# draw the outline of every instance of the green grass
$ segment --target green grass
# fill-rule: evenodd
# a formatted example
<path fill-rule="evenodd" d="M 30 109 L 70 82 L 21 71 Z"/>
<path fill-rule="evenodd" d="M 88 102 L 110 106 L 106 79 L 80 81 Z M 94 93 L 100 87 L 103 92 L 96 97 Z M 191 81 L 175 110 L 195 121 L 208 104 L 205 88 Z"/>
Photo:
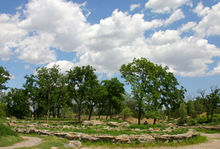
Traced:
<path fill-rule="evenodd" d="M 59 149 L 65 149 L 65 144 L 68 144 L 69 140 L 66 139 L 53 136 L 43 136 L 35 134 L 33 136 L 33 134 L 31 135 L 25 135 L 28 136 L 38 137 L 42 139 L 43 139 L 43 141 L 40 145 L 26 148 L 25 147 L 23 148 L 18 148 L 21 149 L 37 149 L 35 148 L 42 149 L 50 149 L 52 147 L 59 147 Z"/>
<path fill-rule="evenodd" d="M 16 143 L 23 141 L 24 139 L 19 136 L 0 136 L 0 147 L 10 146 Z"/>
<path fill-rule="evenodd" d="M 1 147 L 5 146 L 9 146 L 21 141 L 24 141 L 22 140 L 24 139 L 19 136 L 13 131 L 11 129 L 9 126 L 6 126 L 1 123 L 0 124 L 0 145 Z"/>
<path fill-rule="evenodd" d="M 165 143 L 167 142 L 161 142 L 157 141 L 153 143 L 147 143 L 133 142 L 130 144 L 115 143 L 107 142 L 83 142 L 83 147 L 90 147 L 88 146 L 96 147 L 101 146 L 106 148 L 110 148 L 123 147 L 121 148 L 132 147 L 138 148 L 142 147 L 146 148 L 149 147 L 149 148 L 153 147 L 168 146 L 172 146 L 174 147 L 188 145 L 197 144 L 206 142 L 209 140 L 206 137 L 202 136 L 196 136 L 196 137 L 188 139 L 189 140 L 184 140 L 180 142 L 171 142 Z"/>
<path fill-rule="evenodd" d="M 206 133 L 212 134 L 213 133 L 220 133 L 220 130 L 213 130 L 202 128 L 195 128 L 196 131 Z"/>
<path fill-rule="evenodd" d="M 143 129 L 156 128 L 161 128 L 159 129 L 163 130 L 167 128 L 167 126 L 160 124 L 146 124 L 148 125 L 140 124 L 141 125 L 135 124 L 133 124 L 128 127 L 126 128 L 134 129 L 138 128 L 139 129 Z"/>
<path fill-rule="evenodd" d="M 14 131 L 13 132 L 9 126 L 6 126 L 1 123 L 0 124 L 0 136 L 8 136 L 6 135 L 12 136 L 16 136 L 16 133 Z"/>

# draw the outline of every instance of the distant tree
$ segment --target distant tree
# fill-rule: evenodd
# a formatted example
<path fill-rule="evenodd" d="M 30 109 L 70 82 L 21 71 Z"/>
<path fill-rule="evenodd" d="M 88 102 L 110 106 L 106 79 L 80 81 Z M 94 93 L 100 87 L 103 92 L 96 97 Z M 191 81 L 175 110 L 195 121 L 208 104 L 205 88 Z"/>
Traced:
<path fill-rule="evenodd" d="M 7 115 L 12 116 L 14 116 L 18 118 L 24 118 L 26 116 L 30 116 L 30 112 L 31 113 L 29 105 L 30 105 L 27 97 L 25 96 L 24 91 L 25 90 L 19 89 L 12 89 L 8 92 L 7 96 L 4 96 L 3 100 L 7 107 Z"/>
<path fill-rule="evenodd" d="M 144 58 L 139 58 L 141 59 L 134 59 L 133 62 L 129 63 L 126 66 L 125 64 L 121 66 L 120 72 L 121 72 L 123 78 L 125 78 L 126 82 L 130 84 L 131 85 L 132 93 L 134 98 L 137 102 L 138 112 L 138 124 L 140 124 L 140 121 L 142 116 L 145 112 L 144 108 L 148 106 L 147 110 L 151 110 L 149 111 L 155 114 L 149 114 L 153 116 L 155 125 L 157 118 L 158 117 L 163 106 L 165 106 L 168 108 L 174 108 L 178 107 L 179 104 L 182 99 L 182 96 L 184 96 L 184 93 L 182 89 L 179 90 L 177 87 L 179 85 L 172 73 L 167 72 L 168 68 L 169 67 L 163 67 L 155 64 L 151 62 Z"/>
<path fill-rule="evenodd" d="M 180 119 L 178 120 L 178 124 L 182 124 L 186 123 L 187 119 L 187 108 L 185 103 L 181 103 L 179 109 L 179 113 Z"/>
<path fill-rule="evenodd" d="M 81 117 L 83 105 L 85 105 L 86 101 L 91 100 L 95 100 L 94 95 L 95 91 L 93 89 L 93 82 L 95 85 L 97 81 L 96 78 L 97 78 L 94 72 L 95 70 L 93 67 L 88 65 L 89 66 L 76 67 L 68 72 L 67 77 L 67 81 L 69 97 L 77 104 L 78 112 L 78 119 L 79 123 L 81 121 Z M 91 96 L 91 98 L 87 96 L 89 95 L 86 94 L 90 94 Z M 90 91 L 92 91 L 91 93 L 87 93 Z"/>
<path fill-rule="evenodd" d="M 217 106 L 220 102 L 220 89 L 215 88 L 211 88 L 211 93 L 206 96 L 208 97 L 206 97 L 209 102 L 211 107 L 210 106 L 211 112 L 211 118 L 210 120 L 212 123 L 213 119 L 214 111 L 217 107 Z"/>
<path fill-rule="evenodd" d="M 45 68 L 47 67 L 39 68 L 37 69 L 37 73 L 36 78 L 37 76 L 37 82 L 39 86 L 41 94 L 42 92 L 46 100 L 45 104 L 47 105 L 47 122 L 49 119 L 50 115 L 50 111 L 53 104 L 52 97 L 51 97 L 53 92 L 55 91 L 58 85 L 59 79 L 60 79 L 60 75 L 58 66 L 55 65 L 51 68 Z"/>
<path fill-rule="evenodd" d="M 132 116 L 133 114 L 133 113 L 129 107 L 125 106 L 120 114 L 122 117 L 124 122 L 125 121 L 126 121 L 128 117 Z"/>
<path fill-rule="evenodd" d="M 194 103 L 192 100 L 189 100 L 187 103 L 187 114 L 193 118 L 196 118 L 196 113 Z"/>
<path fill-rule="evenodd" d="M 107 92 L 107 95 L 105 99 L 107 112 L 106 119 L 107 119 L 109 115 L 111 119 L 112 117 L 113 113 L 113 109 L 114 110 L 118 112 L 120 112 L 122 105 L 122 103 L 124 99 L 123 95 L 125 92 L 124 88 L 124 84 L 120 82 L 117 78 L 113 78 L 110 80 L 104 80 L 102 81 L 102 85 L 106 88 Z"/>
<path fill-rule="evenodd" d="M 10 75 L 8 71 L 6 69 L 5 71 L 5 67 L 4 69 L 1 65 L 0 68 L 0 91 L 4 89 L 8 89 L 7 88 L 4 84 L 9 80 L 10 80 Z"/>

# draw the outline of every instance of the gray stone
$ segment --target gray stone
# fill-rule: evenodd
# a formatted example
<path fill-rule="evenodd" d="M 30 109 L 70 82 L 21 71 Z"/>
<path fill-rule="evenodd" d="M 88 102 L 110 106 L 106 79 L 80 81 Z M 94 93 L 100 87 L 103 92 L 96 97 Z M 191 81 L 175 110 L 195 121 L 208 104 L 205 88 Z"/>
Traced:
<path fill-rule="evenodd" d="M 70 141 L 68 145 L 67 143 L 65 146 L 67 148 L 77 149 L 81 149 L 82 145 L 80 141 Z"/>

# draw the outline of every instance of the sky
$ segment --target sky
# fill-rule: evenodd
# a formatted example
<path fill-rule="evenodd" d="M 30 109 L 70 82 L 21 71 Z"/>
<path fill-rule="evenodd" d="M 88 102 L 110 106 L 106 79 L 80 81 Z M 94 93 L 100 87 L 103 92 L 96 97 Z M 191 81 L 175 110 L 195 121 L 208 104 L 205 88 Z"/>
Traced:
<path fill-rule="evenodd" d="M 119 70 L 121 65 L 131 62 L 134 58 L 144 57 L 156 64 L 169 67 L 169 71 L 173 72 L 177 78 L 180 84 L 188 90 L 188 94 L 194 94 L 200 89 L 208 89 L 212 86 L 220 86 L 220 0 L 114 0 L 10 0 L 0 0 L 0 65 L 6 68 L 11 73 L 11 80 L 6 84 L 10 87 L 21 88 L 24 82 L 24 75 L 33 74 L 38 67 L 51 67 L 55 64 L 60 66 L 62 74 L 75 66 L 92 65 L 101 79 L 117 77 L 121 80 Z"/>

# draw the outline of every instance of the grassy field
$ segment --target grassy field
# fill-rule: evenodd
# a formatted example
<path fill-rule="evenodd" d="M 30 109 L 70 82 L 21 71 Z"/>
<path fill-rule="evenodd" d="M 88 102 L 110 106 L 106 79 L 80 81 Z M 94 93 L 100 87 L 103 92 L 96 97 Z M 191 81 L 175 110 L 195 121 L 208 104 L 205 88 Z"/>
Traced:
<path fill-rule="evenodd" d="M 21 141 L 23 141 L 23 138 L 22 138 L 13 131 L 12 131 L 10 127 L 3 125 L 0 121 L 0 145 L 1 147 L 5 146 L 9 146 Z"/>

